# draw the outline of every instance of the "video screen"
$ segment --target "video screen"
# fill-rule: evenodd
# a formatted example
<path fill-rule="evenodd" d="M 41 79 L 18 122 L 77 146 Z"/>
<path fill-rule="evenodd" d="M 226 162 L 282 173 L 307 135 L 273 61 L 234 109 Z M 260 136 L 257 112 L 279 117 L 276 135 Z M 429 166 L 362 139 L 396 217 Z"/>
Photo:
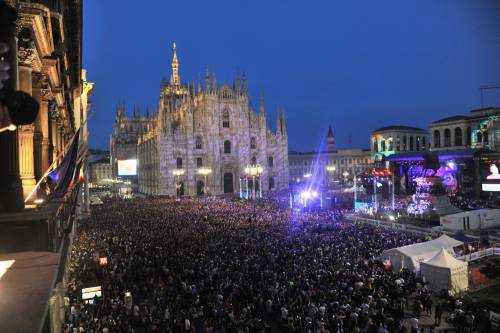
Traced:
<path fill-rule="evenodd" d="M 491 192 L 500 192 L 500 172 L 499 174 L 500 163 L 488 163 L 485 168 L 483 167 L 481 178 L 482 178 L 482 191 Z"/>
<path fill-rule="evenodd" d="M 82 291 L 82 298 L 83 300 L 92 299 L 97 297 L 101 297 L 102 293 L 101 292 L 101 286 L 97 286 L 95 287 L 83 288 Z"/>
<path fill-rule="evenodd" d="M 137 174 L 137 160 L 135 159 L 132 159 L 128 160 L 118 160 L 118 175 L 121 176 L 136 176 Z"/>

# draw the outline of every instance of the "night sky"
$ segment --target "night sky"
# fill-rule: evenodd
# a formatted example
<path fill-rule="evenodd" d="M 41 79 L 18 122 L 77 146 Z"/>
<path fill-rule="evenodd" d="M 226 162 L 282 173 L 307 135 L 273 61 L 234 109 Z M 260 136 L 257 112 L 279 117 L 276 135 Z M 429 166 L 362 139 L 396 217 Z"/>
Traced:
<path fill-rule="evenodd" d="M 258 109 L 260 91 L 264 94 L 267 115 L 275 126 L 277 106 L 284 108 L 287 118 L 290 150 L 308 151 L 317 149 L 331 122 L 339 148 L 369 147 L 369 132 L 379 127 L 396 124 L 427 128 L 431 122 L 450 115 L 463 114 L 481 106 L 479 86 L 500 83 L 500 2 L 496 0 L 416 0 L 282 1 L 278 0 L 218 1 L 146 1 L 86 0 L 84 4 L 84 22 L 83 61 L 90 81 L 95 82 L 94 94 L 91 99 L 93 114 L 89 124 L 91 147 L 108 149 L 117 103 L 124 102 L 130 115 L 135 103 L 141 107 L 142 112 L 157 106 L 161 78 L 170 78 L 171 48 L 173 40 L 177 43 L 181 81 L 195 82 L 200 74 L 204 76 L 206 67 L 215 68 L 218 83 L 232 83 L 237 70 L 247 73 L 249 92 L 254 109 Z M 500 90 L 485 91 L 484 106 L 500 106 Z"/>

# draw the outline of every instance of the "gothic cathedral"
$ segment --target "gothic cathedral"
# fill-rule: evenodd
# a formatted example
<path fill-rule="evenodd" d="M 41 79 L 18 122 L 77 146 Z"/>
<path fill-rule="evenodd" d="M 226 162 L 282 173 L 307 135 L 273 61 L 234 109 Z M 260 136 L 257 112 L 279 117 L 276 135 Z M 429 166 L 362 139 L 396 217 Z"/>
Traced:
<path fill-rule="evenodd" d="M 266 117 L 263 98 L 260 99 L 260 109 L 258 114 L 250 106 L 247 91 L 246 79 L 237 76 L 232 87 L 227 85 L 217 86 L 215 74 L 206 74 L 204 90 L 200 81 L 195 89 L 194 84 L 181 84 L 179 73 L 179 63 L 174 42 L 173 49 L 172 72 L 170 82 L 162 82 L 160 95 L 158 112 L 153 117 L 148 129 L 139 139 L 137 149 L 139 190 L 143 193 L 153 195 L 200 195 L 207 192 L 214 195 L 229 194 L 237 194 L 247 190 L 250 181 L 254 191 L 263 192 L 287 188 L 289 183 L 288 152 L 288 139 L 284 112 L 278 112 L 275 132 L 266 126 Z M 248 173 L 249 169 L 259 170 L 257 177 Z"/>

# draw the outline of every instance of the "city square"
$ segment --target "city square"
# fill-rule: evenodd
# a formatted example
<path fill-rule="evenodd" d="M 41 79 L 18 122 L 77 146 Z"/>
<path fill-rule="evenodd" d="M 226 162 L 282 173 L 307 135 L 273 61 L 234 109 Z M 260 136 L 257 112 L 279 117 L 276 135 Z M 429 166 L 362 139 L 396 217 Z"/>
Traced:
<path fill-rule="evenodd" d="M 321 1 L 316 4 L 269 2 L 174 3 L 155 1 L 145 4 L 73 0 L 35 1 L 0 0 L 0 332 L 219 332 L 376 333 L 500 332 L 500 7 L 494 0 L 470 3 L 465 0 L 395 2 L 391 1 L 348 3 Z"/>

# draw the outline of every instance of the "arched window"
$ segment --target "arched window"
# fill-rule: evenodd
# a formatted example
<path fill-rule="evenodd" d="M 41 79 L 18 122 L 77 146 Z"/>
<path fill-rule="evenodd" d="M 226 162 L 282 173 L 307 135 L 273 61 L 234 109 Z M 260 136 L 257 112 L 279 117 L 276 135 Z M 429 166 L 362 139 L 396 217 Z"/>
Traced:
<path fill-rule="evenodd" d="M 412 136 L 410 136 L 409 143 L 409 149 L 410 151 L 414 151 L 414 137 Z"/>
<path fill-rule="evenodd" d="M 272 156 L 269 156 L 268 159 L 268 166 L 271 168 L 275 167 L 274 166 L 274 161 Z"/>
<path fill-rule="evenodd" d="M 420 136 L 416 136 L 416 150 L 419 151 L 420 151 L 420 147 L 421 143 L 420 140 Z"/>
<path fill-rule="evenodd" d="M 439 130 L 435 130 L 434 133 L 434 139 L 433 137 L 434 143 L 434 147 L 436 148 L 440 148 L 441 146 L 441 135 Z"/>
<path fill-rule="evenodd" d="M 396 138 L 396 150 L 399 151 L 401 150 L 401 146 L 400 137 L 399 134 Z"/>
<path fill-rule="evenodd" d="M 378 144 L 376 138 L 373 142 L 373 150 L 374 152 L 378 152 Z"/>
<path fill-rule="evenodd" d="M 275 188 L 275 182 L 274 177 L 269 177 L 269 189 L 271 190 Z"/>
<path fill-rule="evenodd" d="M 196 135 L 195 148 L 198 149 L 202 149 L 202 138 L 199 134 L 197 137 Z"/>
<path fill-rule="evenodd" d="M 386 151 L 386 146 L 385 141 L 383 138 L 381 141 L 381 151 Z"/>
<path fill-rule="evenodd" d="M 477 132 L 477 143 L 482 143 L 483 139 L 482 141 L 483 137 L 481 132 Z"/>
<path fill-rule="evenodd" d="M 203 165 L 203 161 L 201 157 L 198 157 L 196 161 L 197 167 L 197 168 L 201 168 Z"/>
<path fill-rule="evenodd" d="M 403 151 L 407 151 L 407 136 L 403 136 Z"/>
<path fill-rule="evenodd" d="M 486 131 L 484 131 L 483 134 L 483 140 L 484 144 L 488 144 L 489 140 L 488 136 L 488 132 Z"/>
<path fill-rule="evenodd" d="M 251 137 L 250 142 L 250 148 L 252 149 L 256 149 L 256 141 L 255 137 Z"/>
<path fill-rule="evenodd" d="M 422 143 L 422 150 L 426 150 L 427 146 L 426 148 L 426 137 L 424 136 L 422 136 L 422 141 L 421 139 Z"/>
<path fill-rule="evenodd" d="M 231 142 L 229 140 L 225 140 L 224 143 L 224 153 L 227 154 L 231 154 Z"/>
<path fill-rule="evenodd" d="M 467 134 L 466 141 L 466 145 L 470 146 L 471 145 L 471 141 L 472 133 L 471 127 L 467 127 Z"/>
<path fill-rule="evenodd" d="M 462 137 L 462 131 L 460 127 L 456 127 L 454 131 L 455 133 L 454 145 L 457 146 L 462 146 L 463 142 Z"/>
<path fill-rule="evenodd" d="M 182 158 L 179 157 L 178 159 L 177 157 L 176 164 L 177 169 L 182 169 L 183 166 L 183 162 Z"/>
<path fill-rule="evenodd" d="M 256 165 L 257 164 L 257 160 L 255 156 L 254 155 L 251 159 L 251 163 L 249 164 L 253 165 Z"/>
<path fill-rule="evenodd" d="M 225 128 L 229 128 L 229 109 L 227 108 L 226 107 L 223 111 L 223 127 Z"/>
<path fill-rule="evenodd" d="M 451 132 L 447 127 L 444 131 L 444 147 L 450 147 L 451 145 Z"/>

